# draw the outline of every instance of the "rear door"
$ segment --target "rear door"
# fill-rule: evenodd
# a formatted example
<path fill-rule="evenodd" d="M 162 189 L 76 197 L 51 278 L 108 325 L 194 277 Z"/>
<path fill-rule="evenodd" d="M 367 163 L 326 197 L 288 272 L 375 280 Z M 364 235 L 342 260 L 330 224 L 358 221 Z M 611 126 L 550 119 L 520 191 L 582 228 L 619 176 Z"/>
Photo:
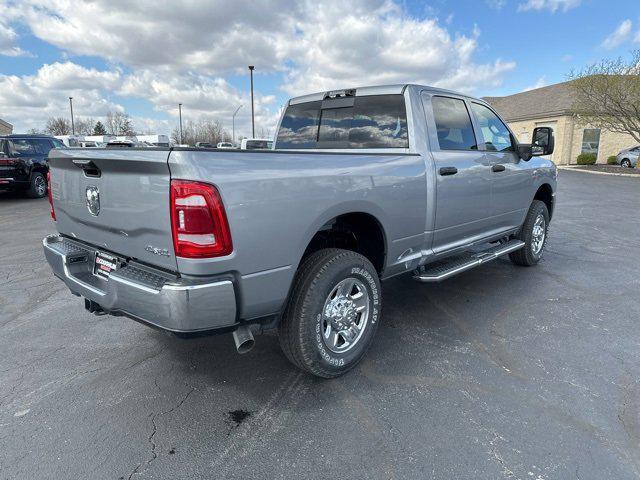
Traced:
<path fill-rule="evenodd" d="M 424 91 L 422 96 L 430 134 L 431 152 L 434 160 L 436 181 L 436 208 L 433 249 L 436 253 L 467 244 L 485 235 L 490 225 L 490 194 L 491 188 L 489 170 L 484 152 L 478 150 L 478 145 L 467 103 L 462 97 L 432 95 Z"/>
<path fill-rule="evenodd" d="M 492 229 L 505 230 L 519 226 L 530 201 L 530 171 L 526 169 L 526 163 L 520 159 L 516 152 L 516 141 L 510 131 L 494 111 L 485 105 L 472 101 L 470 104 L 477 128 L 480 145 L 480 149 L 484 151 L 491 180 L 491 201 Z"/>
<path fill-rule="evenodd" d="M 169 150 L 141 149 L 112 150 L 100 149 L 53 149 L 50 156 L 50 162 L 52 194 L 59 232 L 92 245 L 98 250 L 103 250 L 171 270 L 176 270 L 170 218 L 170 174 L 167 162 Z"/>
<path fill-rule="evenodd" d="M 7 167 L 4 171 L 5 176 L 11 177 L 16 181 L 29 182 L 31 169 L 34 163 L 40 163 L 40 155 L 38 154 L 36 146 L 32 139 L 26 138 L 12 138 L 7 141 L 9 156 L 7 160 Z"/>

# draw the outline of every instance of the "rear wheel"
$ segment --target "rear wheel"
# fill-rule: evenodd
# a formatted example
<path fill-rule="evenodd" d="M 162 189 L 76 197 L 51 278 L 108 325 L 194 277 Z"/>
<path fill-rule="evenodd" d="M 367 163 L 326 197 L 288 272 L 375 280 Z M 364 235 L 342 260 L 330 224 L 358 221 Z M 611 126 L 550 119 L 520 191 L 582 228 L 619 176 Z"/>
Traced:
<path fill-rule="evenodd" d="M 344 374 L 356 365 L 363 357 L 371 343 L 379 322 L 381 305 L 380 284 L 376 270 L 368 259 L 353 251 L 331 248 L 315 252 L 305 259 L 298 270 L 289 301 L 279 326 L 279 339 L 282 350 L 290 361 L 299 368 L 320 377 L 331 378 Z"/>
<path fill-rule="evenodd" d="M 621 166 L 627 168 L 631 168 L 631 163 L 629 159 L 623 159 L 621 162 Z"/>
<path fill-rule="evenodd" d="M 531 266 L 537 264 L 542 258 L 547 239 L 549 220 L 549 214 L 545 203 L 538 200 L 534 200 L 530 207 L 521 230 L 515 237 L 525 243 L 524 247 L 516 251 L 509 254 L 511 261 L 515 264 L 523 266 Z"/>
<path fill-rule="evenodd" d="M 43 198 L 47 193 L 47 183 L 45 178 L 42 173 L 37 172 L 32 174 L 30 183 L 27 191 L 27 195 L 31 198 Z"/>

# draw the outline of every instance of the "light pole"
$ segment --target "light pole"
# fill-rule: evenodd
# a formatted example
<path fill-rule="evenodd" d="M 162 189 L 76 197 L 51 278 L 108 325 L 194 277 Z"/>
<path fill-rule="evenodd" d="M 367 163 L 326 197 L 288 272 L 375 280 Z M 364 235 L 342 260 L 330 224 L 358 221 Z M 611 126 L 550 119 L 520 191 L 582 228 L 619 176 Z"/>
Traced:
<path fill-rule="evenodd" d="M 242 107 L 244 105 L 240 105 L 235 111 L 233 114 L 232 119 L 232 142 L 234 145 L 235 147 L 235 117 L 238 112 Z"/>
<path fill-rule="evenodd" d="M 72 135 L 75 135 L 74 114 L 73 116 L 73 106 L 72 101 L 73 97 L 69 97 L 70 107 L 71 116 L 72 130 Z"/>
<path fill-rule="evenodd" d="M 179 121 L 180 139 L 180 143 L 182 146 L 183 142 L 183 134 L 182 119 L 182 115 L 181 111 L 182 103 L 179 103 Z"/>
<path fill-rule="evenodd" d="M 254 102 L 253 81 L 253 72 L 255 67 L 253 65 L 249 65 L 251 66 L 248 66 L 250 72 L 251 94 L 251 109 L 252 131 L 252 138 L 255 138 L 255 133 L 254 112 Z"/>

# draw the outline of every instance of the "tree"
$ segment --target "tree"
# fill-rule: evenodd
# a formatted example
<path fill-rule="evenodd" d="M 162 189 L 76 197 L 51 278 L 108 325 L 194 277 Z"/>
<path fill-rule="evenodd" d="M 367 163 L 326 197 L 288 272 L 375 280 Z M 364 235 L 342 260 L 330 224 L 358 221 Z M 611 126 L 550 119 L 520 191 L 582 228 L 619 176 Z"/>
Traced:
<path fill-rule="evenodd" d="M 182 143 L 180 137 L 180 132 L 179 127 L 174 128 L 171 136 L 174 143 L 178 143 L 193 145 L 198 142 L 207 142 L 215 145 L 230 137 L 229 133 L 224 128 L 221 122 L 217 120 L 210 120 L 202 119 L 197 122 L 189 121 L 183 123 Z"/>
<path fill-rule="evenodd" d="M 100 136 L 106 135 L 107 133 L 105 126 L 99 121 L 97 121 L 93 129 L 93 135 Z"/>
<path fill-rule="evenodd" d="M 605 60 L 587 67 L 580 71 L 571 73 L 570 78 L 575 99 L 573 109 L 574 115 L 579 118 L 581 123 L 618 133 L 628 134 L 634 138 L 636 142 L 640 143 L 640 50 L 635 50 L 632 55 L 632 59 L 627 62 L 620 58 L 613 60 Z"/>
<path fill-rule="evenodd" d="M 128 114 L 118 111 L 115 112 L 109 111 L 106 118 L 106 126 L 109 134 L 116 135 L 121 135 L 132 136 L 136 134 L 130 117 Z"/>
<path fill-rule="evenodd" d="M 45 128 L 45 132 L 51 135 L 67 135 L 71 134 L 71 125 L 70 121 L 65 118 L 61 117 L 50 117 L 47 121 Z"/>
<path fill-rule="evenodd" d="M 89 117 L 90 118 L 83 119 L 79 118 L 75 120 L 75 135 L 91 135 L 93 132 L 93 127 L 95 122 L 94 119 Z"/>

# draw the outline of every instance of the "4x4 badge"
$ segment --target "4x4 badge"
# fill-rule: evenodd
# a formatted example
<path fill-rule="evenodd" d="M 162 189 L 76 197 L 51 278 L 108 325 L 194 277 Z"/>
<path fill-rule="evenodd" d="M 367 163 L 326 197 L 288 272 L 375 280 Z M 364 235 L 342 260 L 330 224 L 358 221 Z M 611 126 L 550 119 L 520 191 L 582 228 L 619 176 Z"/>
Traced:
<path fill-rule="evenodd" d="M 91 215 L 98 216 L 100 211 L 100 202 L 99 191 L 98 187 L 94 186 L 87 186 L 86 191 L 86 199 L 87 207 Z"/>

